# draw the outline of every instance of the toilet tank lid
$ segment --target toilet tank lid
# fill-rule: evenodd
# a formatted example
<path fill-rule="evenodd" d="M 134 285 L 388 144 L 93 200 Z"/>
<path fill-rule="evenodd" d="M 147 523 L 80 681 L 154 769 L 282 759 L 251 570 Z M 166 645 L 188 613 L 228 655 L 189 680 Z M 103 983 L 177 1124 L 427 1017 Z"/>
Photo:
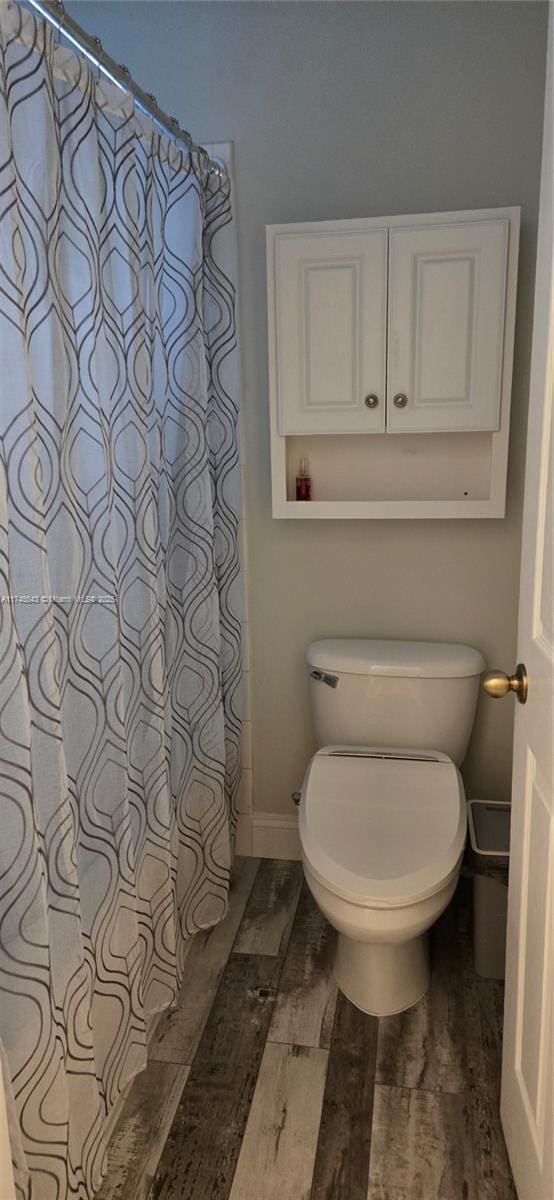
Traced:
<path fill-rule="evenodd" d="M 412 641 L 338 638 L 314 641 L 308 646 L 307 659 L 309 666 L 325 671 L 378 676 L 396 676 L 422 678 L 456 678 L 480 675 L 486 666 L 480 651 L 466 645 L 435 642 L 418 642 Z"/>

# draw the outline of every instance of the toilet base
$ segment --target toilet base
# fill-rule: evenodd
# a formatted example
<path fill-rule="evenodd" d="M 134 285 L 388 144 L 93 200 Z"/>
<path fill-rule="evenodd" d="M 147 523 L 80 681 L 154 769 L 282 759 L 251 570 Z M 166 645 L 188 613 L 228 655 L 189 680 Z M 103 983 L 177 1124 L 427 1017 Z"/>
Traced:
<path fill-rule="evenodd" d="M 391 943 L 358 941 L 339 933 L 334 968 L 335 979 L 341 991 L 360 1010 L 371 1015 L 386 1016 L 401 1012 L 415 1004 L 427 991 L 430 976 L 427 939 L 425 934 L 401 943 Z"/>

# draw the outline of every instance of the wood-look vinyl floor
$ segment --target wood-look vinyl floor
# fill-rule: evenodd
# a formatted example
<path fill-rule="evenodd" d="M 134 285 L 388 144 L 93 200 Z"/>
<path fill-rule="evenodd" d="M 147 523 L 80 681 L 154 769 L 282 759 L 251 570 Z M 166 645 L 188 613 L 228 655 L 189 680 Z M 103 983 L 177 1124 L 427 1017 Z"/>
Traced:
<path fill-rule="evenodd" d="M 235 866 L 229 915 L 218 928 L 196 936 L 188 952 L 181 1001 L 157 1026 L 147 1070 L 135 1080 L 109 1146 L 109 1171 L 97 1200 L 516 1200 L 498 1114 L 501 1056 L 502 984 L 477 977 L 472 970 L 465 882 L 431 934 L 432 983 L 426 996 L 408 1012 L 380 1020 L 361 1014 L 338 992 L 332 977 L 333 934 L 305 887 L 299 862 L 241 859 Z"/>

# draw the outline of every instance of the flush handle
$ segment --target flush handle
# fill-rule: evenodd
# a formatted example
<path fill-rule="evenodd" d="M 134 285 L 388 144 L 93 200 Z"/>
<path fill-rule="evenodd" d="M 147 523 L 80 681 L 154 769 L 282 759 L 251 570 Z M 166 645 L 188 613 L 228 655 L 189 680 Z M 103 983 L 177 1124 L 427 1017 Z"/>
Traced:
<path fill-rule="evenodd" d="M 528 692 L 528 678 L 525 664 L 519 663 L 513 675 L 509 675 L 503 671 L 496 669 L 490 671 L 485 674 L 482 681 L 482 689 L 493 698 L 501 698 L 514 691 L 518 700 L 522 704 L 526 703 Z"/>
<path fill-rule="evenodd" d="M 337 688 L 339 680 L 337 676 L 317 670 L 312 670 L 310 673 L 310 677 L 315 680 L 323 682 L 333 688 Z"/>

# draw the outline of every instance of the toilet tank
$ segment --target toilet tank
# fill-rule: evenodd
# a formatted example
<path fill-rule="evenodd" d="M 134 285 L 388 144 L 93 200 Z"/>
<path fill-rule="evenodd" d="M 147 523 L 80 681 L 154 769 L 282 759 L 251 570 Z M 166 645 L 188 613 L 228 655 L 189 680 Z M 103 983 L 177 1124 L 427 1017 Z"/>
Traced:
<path fill-rule="evenodd" d="M 326 639 L 311 643 L 307 652 L 313 720 L 318 747 L 335 744 L 366 745 L 443 751 L 458 767 L 464 759 L 473 724 L 480 678 L 485 663 L 480 651 L 465 645 L 442 643 L 360 639 Z"/>

